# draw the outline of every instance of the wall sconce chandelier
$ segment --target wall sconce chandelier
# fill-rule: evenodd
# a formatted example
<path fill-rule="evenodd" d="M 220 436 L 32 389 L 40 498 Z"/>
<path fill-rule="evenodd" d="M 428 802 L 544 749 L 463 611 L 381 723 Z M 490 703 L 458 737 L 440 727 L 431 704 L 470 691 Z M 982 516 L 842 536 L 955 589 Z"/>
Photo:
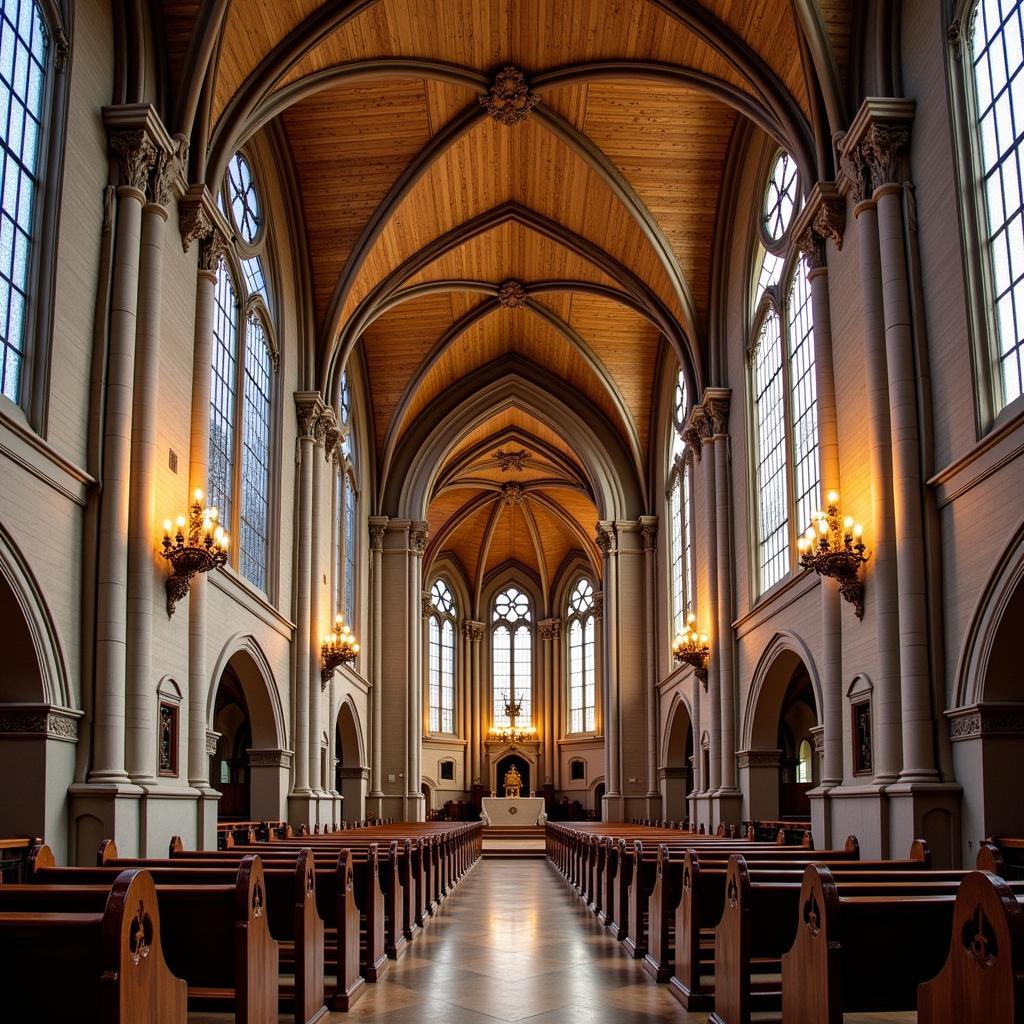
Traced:
<path fill-rule="evenodd" d="M 707 669 L 710 653 L 708 638 L 707 634 L 699 634 L 695 627 L 696 617 L 694 613 L 689 613 L 687 617 L 687 627 L 684 633 L 677 635 L 673 644 L 672 651 L 673 656 L 678 664 L 688 664 L 694 667 L 697 678 L 707 687 L 708 677 Z"/>
<path fill-rule="evenodd" d="M 862 538 L 863 528 L 850 517 L 841 518 L 838 492 L 830 491 L 827 496 L 828 505 L 826 510 L 819 510 L 814 513 L 812 523 L 798 541 L 801 565 L 824 576 L 838 580 L 842 597 L 853 605 L 858 619 L 862 619 L 864 612 L 864 587 L 859 568 L 868 560 Z"/>
<path fill-rule="evenodd" d="M 195 574 L 208 572 L 226 564 L 229 535 L 218 522 L 218 511 L 216 507 L 203 507 L 203 491 L 196 489 L 187 519 L 180 515 L 173 526 L 175 532 L 172 540 L 172 524 L 170 520 L 165 521 L 161 555 L 171 563 L 173 573 L 166 582 L 168 617 L 172 616 L 177 602 L 186 596 L 189 590 L 189 581 Z"/>
<path fill-rule="evenodd" d="M 335 628 L 331 633 L 324 636 L 321 648 L 322 670 L 321 675 L 322 687 L 326 686 L 337 667 L 348 664 L 355 660 L 360 650 L 360 646 L 349 628 L 344 623 L 343 615 L 337 614 L 335 621 Z"/>
<path fill-rule="evenodd" d="M 522 715 L 522 699 L 514 701 L 506 694 L 504 705 L 504 711 L 510 723 L 508 726 L 492 727 L 489 731 L 488 738 L 509 743 L 521 743 L 536 740 L 536 729 L 532 726 L 524 728 L 517 728 L 516 719 Z"/>

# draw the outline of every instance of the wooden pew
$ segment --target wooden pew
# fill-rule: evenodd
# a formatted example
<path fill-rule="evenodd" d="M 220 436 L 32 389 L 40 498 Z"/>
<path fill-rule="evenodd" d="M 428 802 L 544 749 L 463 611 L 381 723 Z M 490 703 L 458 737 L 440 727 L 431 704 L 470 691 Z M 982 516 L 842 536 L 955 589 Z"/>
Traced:
<path fill-rule="evenodd" d="M 952 893 L 940 894 L 937 886 L 916 895 L 907 884 L 896 883 L 890 894 L 838 882 L 827 868 L 811 864 L 806 870 L 796 903 L 797 919 L 796 936 L 791 949 L 782 956 L 782 1013 L 787 1024 L 831 1024 L 847 1012 L 903 1011 L 916 1009 L 918 985 L 938 974 L 948 957 L 956 897 Z"/>
<path fill-rule="evenodd" d="M 939 975 L 917 987 L 917 1024 L 958 1024 L 977 1021 L 987 1024 L 1020 1024 L 1024 1017 L 1024 908 L 1020 892 L 994 874 L 977 871 L 968 874 L 961 883 L 955 902 L 948 955 Z"/>
<path fill-rule="evenodd" d="M 246 856 L 239 863 L 234 884 L 157 884 L 161 946 L 171 972 L 187 982 L 190 1007 L 232 1005 L 237 1024 L 278 1024 L 278 944 L 270 934 L 266 910 L 266 882 L 259 856 Z M 34 849 L 31 861 L 31 885 L 20 887 L 4 887 L 0 899 L 14 899 L 15 888 L 22 891 L 21 899 L 39 901 L 60 897 L 63 873 L 86 869 L 56 868 L 48 847 Z M 58 886 L 54 890 L 44 879 Z"/>
<path fill-rule="evenodd" d="M 279 984 L 279 1002 L 293 1009 L 296 1024 L 314 1024 L 328 1014 L 325 997 L 324 923 L 317 909 L 315 867 L 311 850 L 303 849 L 285 861 L 264 861 L 263 867 L 267 919 L 271 935 L 279 944 L 280 964 L 290 966 L 294 972 L 294 983 Z M 108 840 L 100 844 L 95 868 L 53 868 L 51 853 L 40 850 L 33 851 L 33 882 L 37 884 L 104 884 L 125 868 L 143 868 L 149 871 L 158 886 L 193 885 L 234 885 L 241 859 L 182 862 L 178 860 L 118 858 L 115 844 Z"/>
<path fill-rule="evenodd" d="M 143 871 L 119 872 L 98 912 L 62 911 L 0 910 L 0 991 L 5 1021 L 74 1021 L 78 1024 L 185 1024 L 187 1017 L 187 983 L 174 977 L 163 956 L 159 907 L 152 879 Z"/>

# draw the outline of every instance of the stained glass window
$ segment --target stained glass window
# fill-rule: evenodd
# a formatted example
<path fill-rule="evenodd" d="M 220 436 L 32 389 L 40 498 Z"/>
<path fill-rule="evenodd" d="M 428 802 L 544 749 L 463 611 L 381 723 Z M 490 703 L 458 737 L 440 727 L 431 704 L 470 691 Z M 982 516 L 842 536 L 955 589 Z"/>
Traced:
<path fill-rule="evenodd" d="M 779 153 L 773 166 L 766 189 L 762 206 L 762 226 L 768 238 L 775 242 L 781 240 L 787 231 L 796 207 L 798 178 L 796 163 L 788 153 L 784 151 Z"/>
<path fill-rule="evenodd" d="M 245 243 L 250 244 L 254 242 L 259 233 L 262 222 L 262 212 L 251 167 L 245 156 L 240 152 L 235 154 L 228 166 L 229 195 L 233 219 L 240 236 Z"/>
<path fill-rule="evenodd" d="M 493 615 L 492 656 L 493 722 L 495 727 L 505 727 L 511 724 L 505 709 L 505 702 L 520 703 L 520 712 L 516 720 L 517 726 L 529 727 L 532 722 L 532 648 L 531 609 L 529 597 L 513 585 L 499 594 L 495 600 Z"/>
<path fill-rule="evenodd" d="M 672 624 L 673 637 L 682 632 L 688 611 L 692 610 L 693 602 L 690 519 L 691 515 L 690 502 L 689 467 L 684 458 L 685 448 L 680 434 L 688 413 L 685 378 L 679 369 L 674 400 L 674 427 L 668 476 L 668 521 L 667 526 Z"/>
<path fill-rule="evenodd" d="M 794 475 L 795 525 L 800 533 L 811 523 L 812 512 L 820 507 L 819 452 L 812 310 L 806 265 L 801 259 L 797 265 L 787 303 L 787 337 L 789 356 L 789 375 L 788 388 L 791 404 L 792 437 L 791 442 Z"/>
<path fill-rule="evenodd" d="M 219 265 L 215 287 L 212 375 L 211 388 L 208 487 L 208 502 L 218 509 L 220 521 L 230 533 L 233 511 L 235 422 L 238 364 L 238 312 L 234 286 L 226 262 L 222 260 Z"/>
<path fill-rule="evenodd" d="M 567 609 L 569 628 L 569 718 L 568 729 L 570 733 L 592 732 L 595 728 L 596 678 L 595 663 L 595 619 L 593 611 L 594 590 L 592 585 L 587 579 L 580 579 L 571 592 Z"/>
<path fill-rule="evenodd" d="M 428 641 L 429 657 L 428 672 L 430 711 L 430 728 L 432 732 L 451 733 L 455 732 L 455 625 L 456 607 L 454 598 L 446 582 L 439 579 L 434 584 L 431 591 L 432 610 L 428 620 Z"/>
<path fill-rule="evenodd" d="M 268 525 L 269 515 L 272 360 L 264 329 L 258 316 L 251 316 L 248 321 L 245 354 L 244 399 L 242 418 L 242 463 L 239 554 L 239 572 L 260 590 L 267 590 L 268 554 Z"/>

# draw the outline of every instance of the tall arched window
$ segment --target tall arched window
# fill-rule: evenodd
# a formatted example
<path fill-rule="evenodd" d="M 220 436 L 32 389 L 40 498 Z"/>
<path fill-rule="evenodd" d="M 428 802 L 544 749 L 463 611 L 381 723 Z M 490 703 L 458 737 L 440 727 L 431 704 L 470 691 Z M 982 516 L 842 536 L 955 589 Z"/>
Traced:
<path fill-rule="evenodd" d="M 455 641 L 457 618 L 457 606 L 447 582 L 439 578 L 431 588 L 431 608 L 428 620 L 428 675 L 430 731 L 434 733 L 455 733 Z"/>
<path fill-rule="evenodd" d="M 39 166 L 48 57 L 47 32 L 35 0 L 2 0 L 0 7 L 0 148 L 3 154 L 3 187 L 0 196 L 0 392 L 14 403 L 24 404 L 26 373 L 29 364 L 30 302 L 35 290 L 30 286 L 31 254 L 36 223 L 37 190 L 41 178 Z"/>
<path fill-rule="evenodd" d="M 270 592 L 273 411 L 278 359 L 271 322 L 268 288 L 260 255 L 266 236 L 251 166 L 240 152 L 231 161 L 219 205 L 230 213 L 238 234 L 218 265 L 215 290 L 209 450 L 208 501 L 218 509 L 221 523 L 238 539 L 230 554 L 239 573 L 260 591 Z"/>
<path fill-rule="evenodd" d="M 567 610 L 569 669 L 568 732 L 573 733 L 586 733 L 595 731 L 596 676 L 595 665 L 595 618 L 593 609 L 594 589 L 589 580 L 581 577 L 570 593 Z"/>
<path fill-rule="evenodd" d="M 961 20 L 969 25 L 970 49 L 968 56 L 973 76 L 973 111 L 975 118 L 975 148 L 987 220 L 982 232 L 988 242 L 989 282 L 994 309 L 996 343 L 993 347 L 996 411 L 1020 397 L 1024 390 L 1024 241 L 1020 227 L 1024 213 L 1024 174 L 1021 167 L 1021 151 L 1024 140 L 1024 104 L 1019 103 L 1024 79 L 1024 26 L 1020 2 L 984 2 L 967 11 Z"/>
<path fill-rule="evenodd" d="M 669 510 L 668 525 L 672 636 L 683 632 L 687 614 L 692 610 L 694 602 L 692 554 L 692 518 L 690 476 L 691 467 L 681 433 L 689 410 L 685 376 L 679 369 L 674 393 L 673 428 L 667 481 Z"/>
<path fill-rule="evenodd" d="M 794 568 L 795 537 L 809 525 L 812 513 L 820 504 L 819 456 L 812 311 L 806 264 L 795 248 L 789 229 L 799 201 L 798 178 L 794 161 L 783 151 L 774 160 L 764 193 L 755 254 L 760 260 L 754 285 L 755 327 L 750 354 L 750 390 L 752 406 L 754 515 L 756 531 L 756 584 L 758 594 L 770 589 Z"/>
<path fill-rule="evenodd" d="M 352 406 L 352 395 L 347 370 L 342 377 L 338 406 L 338 419 L 341 431 L 341 439 L 336 464 L 336 506 L 340 528 L 337 532 L 338 544 L 336 554 L 335 591 L 336 605 L 352 628 L 355 628 L 358 563 L 358 493 L 354 457 Z"/>
<path fill-rule="evenodd" d="M 529 597 L 515 586 L 510 586 L 496 597 L 493 610 L 492 655 L 493 727 L 506 727 L 512 724 L 504 708 L 507 701 L 521 704 L 515 725 L 527 728 L 532 725 L 532 617 Z"/>

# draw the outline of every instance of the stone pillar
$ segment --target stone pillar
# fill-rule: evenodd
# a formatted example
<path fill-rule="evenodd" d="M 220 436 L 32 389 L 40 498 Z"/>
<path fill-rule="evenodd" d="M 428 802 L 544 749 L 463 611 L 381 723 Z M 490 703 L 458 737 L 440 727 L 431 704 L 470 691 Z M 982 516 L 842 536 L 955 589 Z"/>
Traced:
<path fill-rule="evenodd" d="M 544 679 L 544 713 L 542 743 L 544 766 L 544 776 L 542 783 L 554 786 L 556 747 L 556 715 L 555 708 L 556 682 L 560 653 L 561 621 L 557 617 L 539 621 L 538 625 L 543 645 Z"/>
<path fill-rule="evenodd" d="M 621 803 L 619 698 L 618 651 L 618 573 L 616 537 L 614 522 L 599 522 L 597 529 L 597 544 L 603 555 L 604 567 L 604 612 L 602 638 L 603 655 L 602 659 L 605 731 L 605 768 L 606 784 L 604 820 L 618 820 Z"/>
<path fill-rule="evenodd" d="M 718 537 L 717 470 L 714 439 L 707 411 L 703 409 L 703 433 L 701 438 L 700 459 L 703 469 L 703 478 L 707 588 L 707 606 L 706 619 L 711 651 L 708 667 L 708 696 L 709 776 L 704 782 L 707 792 L 716 793 L 721 787 L 722 718 L 721 685 L 723 650 L 731 635 L 731 625 L 727 636 L 720 635 Z"/>
<path fill-rule="evenodd" d="M 481 772 L 481 754 L 483 743 L 485 713 L 482 707 L 482 644 L 485 627 L 484 623 L 468 620 L 465 624 L 468 634 L 471 650 L 471 716 L 475 724 L 473 741 L 470 752 L 470 786 L 475 785 L 479 778 L 482 783 Z"/>
<path fill-rule="evenodd" d="M 369 517 L 369 530 L 372 564 L 371 568 L 372 598 L 370 635 L 372 643 L 371 656 L 372 684 L 371 705 L 371 732 L 372 736 L 371 751 L 372 774 L 370 798 L 378 801 L 375 813 L 381 815 L 379 800 L 383 797 L 382 784 L 382 678 L 381 668 L 382 648 L 382 555 L 383 541 L 388 522 L 387 517 Z"/>
<path fill-rule="evenodd" d="M 845 203 L 832 183 L 818 182 L 793 226 L 807 265 L 812 310 L 819 455 L 820 492 L 825 500 L 830 491 L 841 493 L 837 408 L 835 388 L 828 269 L 826 259 L 826 243 L 830 238 L 840 249 L 845 225 Z M 822 577 L 821 584 L 823 655 L 820 675 L 823 706 L 820 710 L 823 729 L 820 740 L 822 749 L 820 788 L 831 788 L 842 783 L 843 718 L 842 713 L 843 689 L 841 599 L 837 581 Z M 823 815 L 822 827 L 828 828 L 828 817 Z M 797 524 L 798 531 L 806 524 Z"/>
<path fill-rule="evenodd" d="M 842 159 L 855 205 L 863 297 L 862 322 L 865 351 L 865 370 L 868 398 L 868 452 L 871 477 L 874 539 L 870 574 L 871 600 L 875 616 L 879 671 L 874 693 L 874 782 L 882 786 L 897 780 L 900 764 L 900 663 L 899 616 L 892 493 L 892 455 L 882 291 L 879 260 L 877 210 L 874 202 L 866 198 L 864 162 L 858 145 L 843 150 Z"/>
<path fill-rule="evenodd" d="M 313 751 L 319 758 L 319 743 L 311 744 L 311 690 L 319 690 L 319 673 L 310 678 L 311 660 L 310 642 L 312 626 L 310 601 L 311 591 L 309 583 L 313 565 L 312 532 L 311 528 L 314 466 L 316 458 L 316 432 L 324 406 L 319 392 L 296 392 L 295 399 L 298 422 L 299 472 L 298 476 L 295 599 L 295 687 L 293 697 L 294 716 L 293 731 L 295 747 L 293 789 L 289 799 L 291 819 L 296 823 L 307 823 L 311 809 L 308 801 L 319 773 L 310 770 L 314 760 Z"/>
<path fill-rule="evenodd" d="M 127 626 L 127 678 L 126 707 L 127 771 L 133 782 L 149 784 L 156 783 L 157 757 L 157 696 L 152 673 L 153 616 L 156 593 L 162 574 L 158 572 L 155 531 L 156 449 L 156 428 L 159 393 L 159 358 L 163 265 L 163 237 L 174 186 L 182 170 L 182 157 L 159 153 L 150 183 L 150 201 L 143 206 L 131 436 L 131 480 L 129 492 Z"/>
<path fill-rule="evenodd" d="M 422 638 L 422 558 L 427 546 L 429 528 L 427 522 L 415 522 L 410 525 L 409 539 L 410 543 L 409 562 L 410 626 L 409 658 L 410 662 L 409 685 L 409 704 L 410 772 L 411 778 L 407 780 L 407 796 L 412 820 L 419 821 L 424 819 L 424 809 L 421 790 L 422 778 L 423 703 Z"/>
<path fill-rule="evenodd" d="M 658 787 L 658 709 L 657 672 L 657 631 L 656 598 L 657 576 L 656 548 L 658 520 L 656 516 L 644 516 L 639 519 L 643 541 L 644 552 L 645 630 L 646 658 L 645 686 L 647 691 L 647 792 L 649 816 L 658 817 L 658 808 L 652 802 L 660 798 Z"/>
<path fill-rule="evenodd" d="M 717 725 L 720 731 L 720 791 L 729 798 L 738 794 L 736 774 L 736 711 L 738 702 L 734 670 L 733 603 L 732 583 L 733 579 L 731 523 L 730 463 L 728 430 L 728 420 L 731 392 L 723 388 L 706 388 L 702 404 L 711 427 L 714 445 L 716 510 L 715 515 L 718 596 L 715 651 L 719 662 L 719 694 L 720 708 Z M 740 812 L 739 800 L 731 799 L 728 806 L 719 805 L 719 820 L 738 824 Z"/>
<path fill-rule="evenodd" d="M 116 784 L 129 781 L 125 768 L 126 635 L 128 564 L 128 538 L 131 437 L 141 221 L 147 183 L 158 152 L 145 130 L 111 130 L 110 143 L 119 160 L 121 184 L 117 190 L 117 226 L 111 289 L 109 340 L 106 376 L 102 490 L 100 502 L 97 585 L 95 692 L 93 762 L 88 781 Z"/>

